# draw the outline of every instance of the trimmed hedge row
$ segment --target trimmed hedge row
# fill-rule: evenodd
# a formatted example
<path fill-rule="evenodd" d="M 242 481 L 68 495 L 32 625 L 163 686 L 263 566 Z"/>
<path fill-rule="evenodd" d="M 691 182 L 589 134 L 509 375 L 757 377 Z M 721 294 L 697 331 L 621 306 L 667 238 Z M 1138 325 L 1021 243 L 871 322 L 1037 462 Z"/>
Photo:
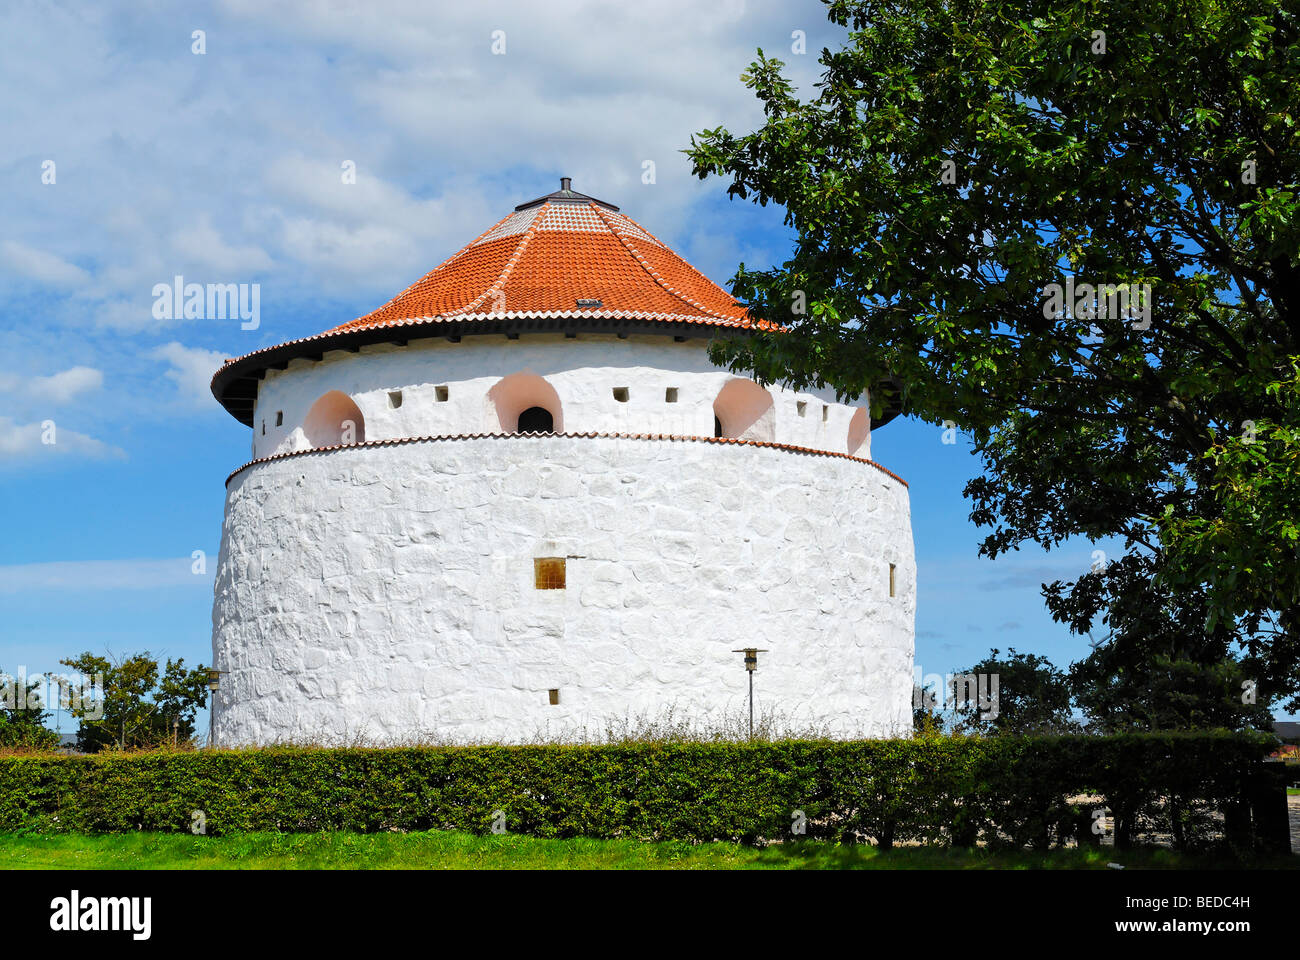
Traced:
<path fill-rule="evenodd" d="M 573 836 L 757 842 L 791 836 L 797 809 L 806 816 L 806 836 L 892 844 L 900 841 L 969 844 L 977 841 L 1043 847 L 1072 838 L 1091 843 L 1094 803 L 1071 804 L 1069 797 L 1099 794 L 1121 847 L 1152 831 L 1171 834 L 1179 847 L 1195 847 L 1217 834 L 1215 812 L 1225 815 L 1228 838 L 1237 845 L 1257 842 L 1249 809 L 1264 768 L 1267 738 L 1223 733 L 1087 737 L 941 738 L 852 742 L 674 743 L 362 749 L 279 749 L 68 756 L 0 756 L 0 832 L 189 831 L 196 811 L 203 811 L 207 832 L 460 829 L 486 833 L 502 810 L 507 831 L 545 837 Z"/>

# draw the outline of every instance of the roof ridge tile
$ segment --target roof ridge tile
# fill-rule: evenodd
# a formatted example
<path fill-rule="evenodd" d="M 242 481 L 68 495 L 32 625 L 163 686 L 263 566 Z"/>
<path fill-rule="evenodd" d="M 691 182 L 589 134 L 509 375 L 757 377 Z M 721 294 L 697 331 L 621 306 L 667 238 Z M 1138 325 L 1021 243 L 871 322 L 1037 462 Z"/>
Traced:
<path fill-rule="evenodd" d="M 551 204 L 547 202 L 541 205 L 533 219 L 517 244 L 511 257 L 496 280 L 478 297 L 464 307 L 451 315 L 462 315 L 467 313 L 492 293 L 504 286 L 515 266 L 522 256 L 530 240 L 539 229 L 544 216 Z"/>
<path fill-rule="evenodd" d="M 677 298 L 710 316 L 721 318 L 721 314 L 711 310 L 702 304 L 691 299 L 681 292 L 668 284 L 648 262 L 631 241 L 613 227 L 604 211 L 593 205 L 597 213 L 605 222 L 610 231 L 623 245 L 650 276 L 662 287 Z M 665 246 L 665 250 L 670 249 Z"/>

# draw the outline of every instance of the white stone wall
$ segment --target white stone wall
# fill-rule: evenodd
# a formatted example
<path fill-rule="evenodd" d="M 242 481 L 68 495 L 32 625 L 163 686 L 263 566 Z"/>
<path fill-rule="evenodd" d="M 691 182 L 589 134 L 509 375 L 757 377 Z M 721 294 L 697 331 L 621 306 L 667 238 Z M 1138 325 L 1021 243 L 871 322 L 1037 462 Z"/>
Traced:
<path fill-rule="evenodd" d="M 467 336 L 457 344 L 438 337 L 414 340 L 405 346 L 385 344 L 363 347 L 359 353 L 331 351 L 320 361 L 294 359 L 284 371 L 269 370 L 260 388 L 255 414 L 252 457 L 312 448 L 301 427 L 312 404 L 332 389 L 349 395 L 363 413 L 366 440 L 499 432 L 501 426 L 488 399 L 489 390 L 505 376 L 524 371 L 543 376 L 559 393 L 565 432 L 614 432 L 714 436 L 714 401 L 725 384 L 737 377 L 709 363 L 706 341 L 698 339 L 677 343 L 667 336 L 580 335 L 568 340 L 561 334 L 523 334 L 513 342 L 502 335 Z M 837 403 L 833 391 L 794 391 L 772 384 L 774 437 L 777 442 L 870 458 L 870 434 L 858 448 L 849 450 L 849 428 L 854 412 L 868 403 L 865 397 L 850 405 Z M 616 386 L 628 389 L 627 403 L 613 399 Z M 393 408 L 389 393 L 401 391 L 401 407 Z M 676 387 L 677 402 L 666 402 L 666 390 Z M 447 401 L 436 399 L 439 386 L 447 387 Z"/>
<path fill-rule="evenodd" d="M 746 675 L 737 647 L 764 646 L 755 683 L 757 714 L 780 717 L 787 727 L 818 727 L 843 736 L 886 736 L 910 729 L 915 600 L 915 571 L 907 489 L 871 464 L 741 444 L 575 437 L 509 437 L 436 441 L 311 453 L 253 465 L 230 480 L 214 603 L 214 663 L 227 672 L 215 703 L 215 738 L 220 745 L 359 737 L 375 743 L 418 738 L 515 741 L 601 731 L 606 722 L 667 714 L 717 724 L 746 710 Z M 534 557 L 567 557 L 567 589 L 541 592 L 534 587 Z M 896 564 L 896 596 L 889 597 L 889 563 Z M 549 689 L 560 690 L 560 705 L 548 704 Z"/>

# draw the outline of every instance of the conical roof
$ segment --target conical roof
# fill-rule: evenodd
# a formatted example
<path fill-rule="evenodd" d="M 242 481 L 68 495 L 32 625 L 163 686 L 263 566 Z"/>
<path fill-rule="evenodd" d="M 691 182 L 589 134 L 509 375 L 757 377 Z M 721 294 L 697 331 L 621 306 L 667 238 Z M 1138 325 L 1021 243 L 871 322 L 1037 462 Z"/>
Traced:
<path fill-rule="evenodd" d="M 746 314 L 733 298 L 616 207 L 571 190 L 565 177 L 561 190 L 521 205 L 392 300 L 370 313 L 334 329 L 342 331 L 406 322 L 497 317 L 614 317 L 731 327 L 750 327 Z"/>
<path fill-rule="evenodd" d="M 235 418 L 251 426 L 259 381 L 269 367 L 283 368 L 291 358 L 321 359 L 325 350 L 354 349 L 371 342 L 404 342 L 419 336 L 449 336 L 540 330 L 660 332 L 677 336 L 708 336 L 719 328 L 740 329 L 766 328 L 768 324 L 752 321 L 732 297 L 613 205 L 572 190 L 568 178 L 562 178 L 560 190 L 519 205 L 450 258 L 378 309 L 316 335 L 270 347 L 228 361 L 213 375 L 212 393 Z"/>

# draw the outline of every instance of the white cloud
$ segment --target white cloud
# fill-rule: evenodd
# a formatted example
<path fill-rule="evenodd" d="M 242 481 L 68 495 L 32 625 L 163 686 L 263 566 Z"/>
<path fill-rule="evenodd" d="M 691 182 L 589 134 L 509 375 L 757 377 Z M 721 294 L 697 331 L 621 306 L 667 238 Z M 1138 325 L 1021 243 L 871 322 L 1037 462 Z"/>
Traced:
<path fill-rule="evenodd" d="M 402 287 L 437 264 L 433 250 L 450 255 L 504 214 L 484 201 L 477 184 L 471 181 L 444 182 L 442 196 L 423 199 L 384 179 L 378 171 L 364 164 L 357 165 L 354 183 L 343 182 L 341 161 L 312 159 L 297 154 L 280 157 L 267 169 L 266 186 L 278 202 L 266 218 L 265 229 L 274 233 L 288 259 L 317 268 L 324 283 L 330 287 L 383 275 Z"/>
<path fill-rule="evenodd" d="M 135 303 L 122 300 L 111 300 L 99 303 L 85 312 L 96 326 L 115 336 L 119 334 L 137 334 L 162 327 L 174 325 L 174 321 L 160 320 L 153 316 L 152 299 L 142 298 Z"/>
<path fill-rule="evenodd" d="M 178 558 L 95 561 L 62 561 L 0 566 L 0 595 L 47 591 L 69 592 L 134 589 L 157 589 L 169 587 L 199 587 L 211 589 L 212 573 L 197 574 L 193 572 L 194 561 L 189 557 Z"/>
<path fill-rule="evenodd" d="M 721 182 L 697 182 L 680 152 L 695 131 L 724 124 L 741 133 L 762 122 L 761 106 L 738 79 L 759 46 L 784 58 L 802 93 L 811 94 L 818 48 L 839 36 L 818 0 L 635 4 L 521 0 L 454 5 L 378 0 L 365 4 L 221 2 L 206 14 L 207 55 L 190 53 L 191 22 L 153 3 L 106 8 L 83 0 L 57 6 L 0 5 L 0 88 L 25 92 L 6 102 L 6 138 L 0 156 L 8 180 L 0 271 L 15 293 L 0 327 L 27 357 L 57 356 L 112 371 L 114 388 L 89 414 L 94 424 L 135 422 L 155 409 L 153 347 L 173 341 L 210 347 L 222 331 L 152 316 L 152 289 L 181 273 L 188 282 L 259 282 L 265 322 L 234 353 L 319 332 L 382 304 L 523 201 L 556 188 L 556 177 L 573 176 L 575 188 L 615 203 L 722 282 L 748 249 L 704 236 L 699 209 L 724 194 Z M 713 235 L 751 236 L 764 213 L 738 203 L 707 219 Z M 184 395 L 207 403 L 197 370 L 177 362 L 169 374 Z M 790 31 L 807 30 L 809 56 L 789 55 Z M 8 408 L 14 421 L 41 420 L 42 409 Z M 507 55 L 491 54 L 492 31 L 507 31 Z M 42 163 L 57 161 L 58 184 L 41 184 Z M 641 184 L 642 161 L 657 163 L 657 184 Z M 356 163 L 356 184 L 341 180 L 343 161 Z"/>
<path fill-rule="evenodd" d="M 28 159 L 31 183 L 6 206 L 7 257 L 36 279 L 82 295 L 59 320 L 133 334 L 185 323 L 157 322 L 148 311 L 150 289 L 180 272 L 193 282 L 226 282 L 264 271 L 284 299 L 327 288 L 378 305 L 506 213 L 513 204 L 555 188 L 554 177 L 572 175 L 578 188 L 618 204 L 670 241 L 694 234 L 691 209 L 722 187 L 697 183 L 680 153 L 694 131 L 724 123 L 742 131 L 761 121 L 761 106 L 737 79 L 759 46 L 783 54 L 800 89 L 810 93 L 818 45 L 836 34 L 818 2 L 596 4 L 580 0 L 444 5 L 384 0 L 356 6 L 228 0 L 211 10 L 206 56 L 191 54 L 188 29 L 148 6 L 107 11 L 77 1 L 59 12 L 20 7 L 0 11 L 0 83 L 28 94 L 10 104 L 14 142 L 41 144 L 39 157 Z M 795 26 L 808 31 L 808 56 L 789 55 L 790 31 Z M 58 185 L 40 185 L 40 159 L 58 160 Z M 657 185 L 640 183 L 643 160 L 657 162 Z M 507 32 L 507 55 L 492 55 L 494 30 Z M 341 162 L 356 162 L 356 184 L 342 184 Z M 61 51 L 60 70 L 48 70 L 51 49 Z"/>
<path fill-rule="evenodd" d="M 402 189 L 380 178 L 375 171 L 364 166 L 356 170 L 355 182 L 344 182 L 341 161 L 310 159 L 298 154 L 277 158 L 267 170 L 266 183 L 279 199 L 304 205 L 320 212 L 331 214 L 347 223 L 364 223 L 380 220 L 401 219 L 422 233 L 430 233 L 429 216 L 437 216 L 442 205 L 438 201 L 418 200 Z"/>
<path fill-rule="evenodd" d="M 61 426 L 54 420 L 20 424 L 7 417 L 0 417 L 0 466 L 15 466 L 21 463 L 33 463 L 45 458 L 72 456 L 95 459 L 126 458 L 123 450 L 86 435 Z"/>
<path fill-rule="evenodd" d="M 409 239 L 394 229 L 378 225 L 351 227 L 330 221 L 305 218 L 291 218 L 284 221 L 281 238 L 285 248 L 297 261 L 319 267 L 336 280 L 341 275 L 349 279 L 372 274 L 377 270 L 391 271 L 394 262 L 406 261 L 412 248 Z"/>
<path fill-rule="evenodd" d="M 210 390 L 210 382 L 214 372 L 226 361 L 227 353 L 186 346 L 174 341 L 157 348 L 150 353 L 151 357 L 167 361 L 170 367 L 164 374 L 176 384 L 179 396 L 187 404 L 202 407 L 217 408 Z"/>
<path fill-rule="evenodd" d="M 49 376 L 33 377 L 23 377 L 13 374 L 0 373 L 0 392 L 20 394 L 28 401 L 56 405 L 66 404 L 82 393 L 99 389 L 103 382 L 103 373 L 98 369 L 82 366 L 76 366 Z"/>
<path fill-rule="evenodd" d="M 232 278 L 269 269 L 273 265 L 270 256 L 258 246 L 252 244 L 240 246 L 230 245 L 213 226 L 207 214 L 200 214 L 196 222 L 182 227 L 174 232 L 171 239 L 171 249 L 185 259 L 186 265 L 216 272 L 217 276 L 205 278 L 198 282 L 229 282 Z"/>
<path fill-rule="evenodd" d="M 40 285 L 64 289 L 84 286 L 90 279 L 90 275 L 84 270 L 49 252 L 36 249 L 9 239 L 0 246 L 0 259 L 11 273 Z"/>

